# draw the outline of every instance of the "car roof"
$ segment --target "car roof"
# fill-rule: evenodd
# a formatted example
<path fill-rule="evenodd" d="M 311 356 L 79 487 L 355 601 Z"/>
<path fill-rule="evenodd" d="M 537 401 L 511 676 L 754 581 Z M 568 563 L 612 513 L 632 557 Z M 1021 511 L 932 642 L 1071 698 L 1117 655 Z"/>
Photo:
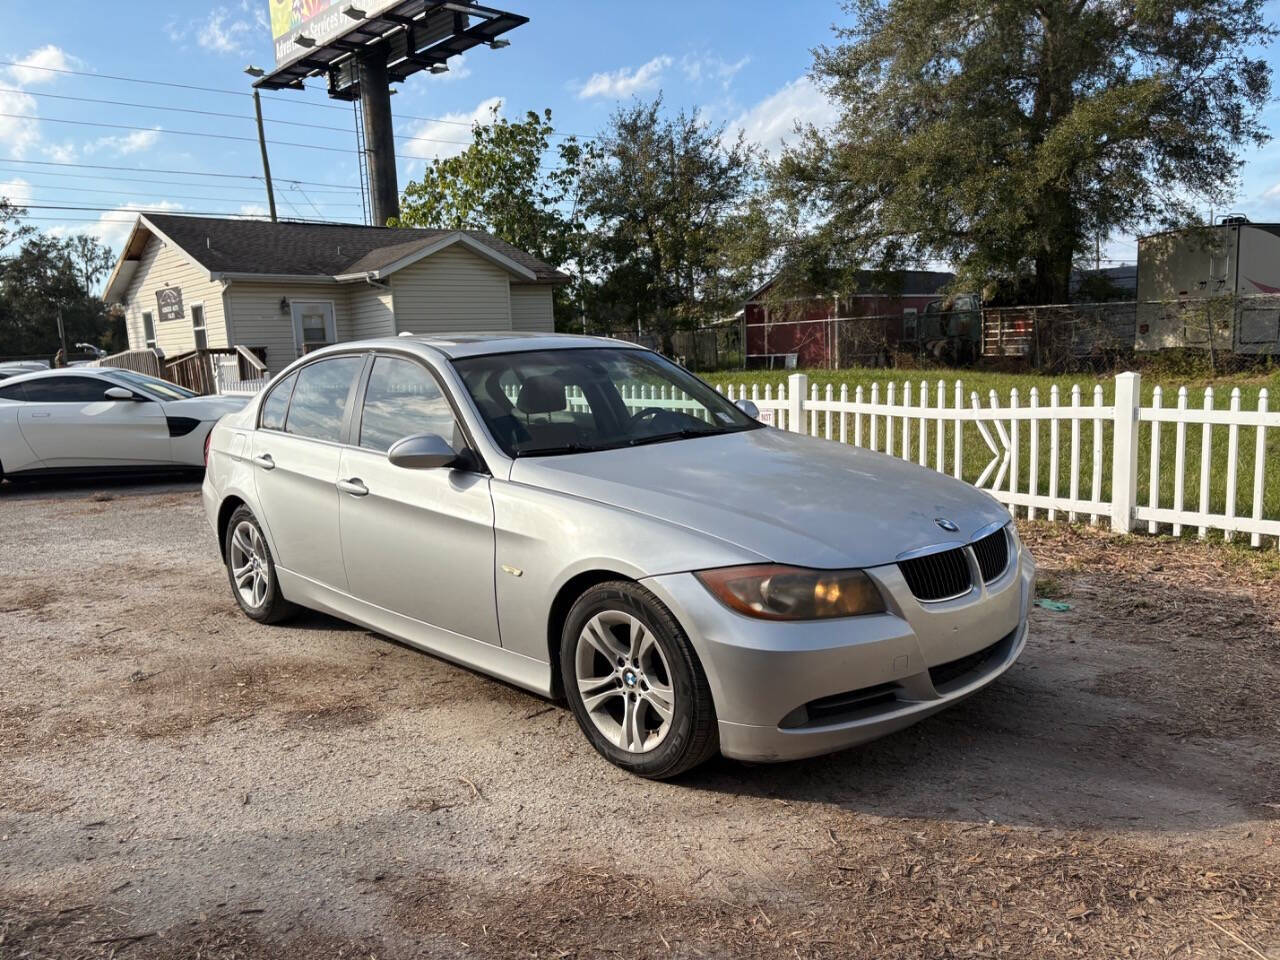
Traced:
<path fill-rule="evenodd" d="M 536 350 L 574 349 L 610 347 L 642 350 L 646 348 L 629 342 L 610 338 L 568 334 L 505 331 L 501 332 L 468 332 L 403 335 L 397 337 L 334 345 L 335 349 L 343 347 L 372 348 L 403 347 L 410 344 L 419 344 L 451 359 Z"/>
<path fill-rule="evenodd" d="M 16 383 L 32 381 L 50 377 L 71 376 L 88 376 L 105 377 L 110 372 L 109 368 L 91 367 L 43 369 L 10 377 L 3 381 L 6 386 Z"/>

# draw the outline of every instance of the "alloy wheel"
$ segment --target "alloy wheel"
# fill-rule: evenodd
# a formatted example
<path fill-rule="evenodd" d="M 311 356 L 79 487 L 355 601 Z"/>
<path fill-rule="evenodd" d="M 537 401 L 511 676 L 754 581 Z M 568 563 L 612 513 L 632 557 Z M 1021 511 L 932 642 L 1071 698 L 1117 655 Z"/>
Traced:
<path fill-rule="evenodd" d="M 267 600 L 270 588 L 268 556 L 264 540 L 256 526 L 248 521 L 242 521 L 235 526 L 230 545 L 230 563 L 233 582 L 242 602 L 247 606 L 254 609 L 261 607 Z"/>
<path fill-rule="evenodd" d="M 632 753 L 645 753 L 659 746 L 670 732 L 676 704 L 671 672 L 664 652 L 652 632 L 635 616 L 621 610 L 606 610 L 589 619 L 579 635 L 574 658 L 576 681 L 587 714 L 599 732 L 615 746 Z"/>

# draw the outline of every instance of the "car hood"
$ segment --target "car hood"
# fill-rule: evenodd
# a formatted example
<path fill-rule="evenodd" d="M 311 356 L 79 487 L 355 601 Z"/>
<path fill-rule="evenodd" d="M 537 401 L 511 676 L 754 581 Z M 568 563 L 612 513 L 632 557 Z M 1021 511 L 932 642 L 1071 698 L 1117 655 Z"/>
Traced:
<path fill-rule="evenodd" d="M 187 417 L 203 421 L 216 420 L 227 414 L 241 410 L 251 398 L 247 396 L 201 396 L 164 402 L 165 415 Z"/>
<path fill-rule="evenodd" d="M 967 484 L 903 460 L 847 445 L 770 428 L 583 454 L 516 459 L 509 477 L 512 481 L 560 491 L 676 523 L 738 545 L 760 557 L 782 563 L 823 568 L 874 566 L 891 562 L 907 552 L 946 542 L 965 541 L 994 522 L 1009 519 L 1008 511 L 987 494 Z M 951 533 L 939 526 L 939 518 L 959 528 Z"/>

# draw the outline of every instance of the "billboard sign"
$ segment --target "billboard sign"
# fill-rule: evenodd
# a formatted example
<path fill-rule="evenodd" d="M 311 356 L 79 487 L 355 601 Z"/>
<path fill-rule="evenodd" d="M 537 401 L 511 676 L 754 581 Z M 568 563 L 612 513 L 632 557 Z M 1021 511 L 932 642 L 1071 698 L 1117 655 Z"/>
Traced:
<path fill-rule="evenodd" d="M 352 19 L 342 12 L 354 4 L 349 0 L 267 0 L 270 8 L 270 18 L 277 68 L 304 57 L 310 49 L 321 47 L 358 27 L 361 21 Z M 357 5 L 369 20 L 396 4 L 401 0 L 363 0 Z M 313 45 L 303 46 L 296 42 L 300 35 L 315 41 Z"/>

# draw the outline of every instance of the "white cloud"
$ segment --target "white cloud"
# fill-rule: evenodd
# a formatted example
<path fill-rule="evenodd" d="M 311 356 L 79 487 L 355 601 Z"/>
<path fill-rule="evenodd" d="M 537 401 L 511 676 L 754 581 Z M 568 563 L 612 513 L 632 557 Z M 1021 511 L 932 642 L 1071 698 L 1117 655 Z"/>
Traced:
<path fill-rule="evenodd" d="M 0 112 L 10 115 L 0 117 L 0 142 L 9 156 L 22 159 L 37 146 L 41 138 L 38 120 L 38 111 L 36 99 L 23 91 L 27 87 L 55 82 L 60 76 L 50 70 L 70 68 L 74 61 L 65 51 L 55 45 L 46 45 L 18 58 L 14 65 L 0 72 L 0 78 L 6 86 L 17 89 L 10 93 L 0 94 Z"/>
<path fill-rule="evenodd" d="M 647 90 L 657 86 L 664 71 L 672 65 L 674 59 L 667 55 L 660 55 L 633 70 L 624 67 L 616 71 L 596 73 L 578 90 L 578 99 L 587 99 L 593 97 L 625 98 L 643 90 Z"/>
<path fill-rule="evenodd" d="M 1277 183 L 1263 192 L 1262 197 L 1265 199 L 1280 199 L 1280 182 Z"/>
<path fill-rule="evenodd" d="M 4 144 L 5 152 L 17 159 L 23 159 L 40 140 L 40 134 L 37 116 L 37 105 L 34 98 L 23 92 L 0 94 L 0 111 L 11 116 L 0 116 L 0 144 Z"/>
<path fill-rule="evenodd" d="M 410 136 L 424 139 L 408 140 L 396 149 L 403 155 L 426 161 L 458 155 L 464 151 L 471 141 L 468 128 L 457 125 L 464 122 L 469 126 L 476 124 L 487 124 L 492 122 L 495 109 L 500 117 L 504 99 L 497 97 L 492 97 L 483 101 L 470 113 L 461 112 L 449 113 L 435 121 L 427 121 L 409 131 Z"/>
<path fill-rule="evenodd" d="M 19 178 L 14 178 L 9 180 L 0 180 L 0 198 L 6 199 L 15 206 L 25 206 L 31 203 L 33 198 L 32 186 L 29 182 Z"/>
<path fill-rule="evenodd" d="M 728 62 L 717 56 L 708 54 L 699 56 L 686 55 L 681 62 L 681 68 L 690 83 L 700 83 L 706 80 L 714 81 L 727 89 L 736 75 L 750 63 L 750 56 L 744 56 L 735 62 Z"/>
<path fill-rule="evenodd" d="M 84 153 L 106 152 L 119 156 L 134 154 L 151 149 L 158 140 L 162 128 L 153 128 L 146 130 L 140 130 L 119 136 L 112 135 L 100 137 L 84 146 Z"/>
<path fill-rule="evenodd" d="M 803 125 L 812 124 L 822 128 L 831 124 L 840 116 L 835 106 L 808 76 L 798 78 L 744 112 L 727 126 L 726 136 L 736 137 L 739 130 L 743 131 L 748 141 L 758 144 L 773 155 L 779 151 L 784 140 L 794 140 L 794 130 L 797 122 Z"/>
<path fill-rule="evenodd" d="M 249 218 L 259 218 L 266 217 L 269 211 L 266 206 L 256 203 L 247 203 L 241 205 L 238 212 L 238 216 Z"/>
<path fill-rule="evenodd" d="M 50 159 L 56 162 L 63 163 L 68 163 L 74 161 L 78 155 L 78 149 L 75 144 L 69 143 L 62 144 L 49 144 L 44 149 L 45 155 Z"/>
<path fill-rule="evenodd" d="M 165 201 L 151 204 L 130 203 L 101 214 L 97 222 L 90 224 L 56 225 L 43 232 L 56 236 L 65 236 L 77 234 L 87 234 L 95 237 L 117 252 L 127 239 L 135 223 L 137 213 L 179 211 L 183 209 L 183 204 Z"/>
<path fill-rule="evenodd" d="M 23 88 L 43 83 L 50 83 L 57 79 L 58 74 L 51 71 L 72 69 L 73 59 L 60 48 L 51 44 L 35 50 L 16 61 L 15 65 L 8 68 L 9 81 L 14 85 Z"/>
<path fill-rule="evenodd" d="M 238 18 L 224 6 L 213 9 L 202 24 L 194 24 L 197 42 L 201 47 L 212 52 L 223 54 L 241 54 L 249 50 L 248 39 L 259 29 L 255 22 Z"/>
<path fill-rule="evenodd" d="M 436 75 L 442 81 L 449 82 L 461 80 L 469 77 L 472 72 L 466 61 L 465 55 L 460 54 L 449 59 L 448 65 L 450 69 L 447 73 Z"/>

